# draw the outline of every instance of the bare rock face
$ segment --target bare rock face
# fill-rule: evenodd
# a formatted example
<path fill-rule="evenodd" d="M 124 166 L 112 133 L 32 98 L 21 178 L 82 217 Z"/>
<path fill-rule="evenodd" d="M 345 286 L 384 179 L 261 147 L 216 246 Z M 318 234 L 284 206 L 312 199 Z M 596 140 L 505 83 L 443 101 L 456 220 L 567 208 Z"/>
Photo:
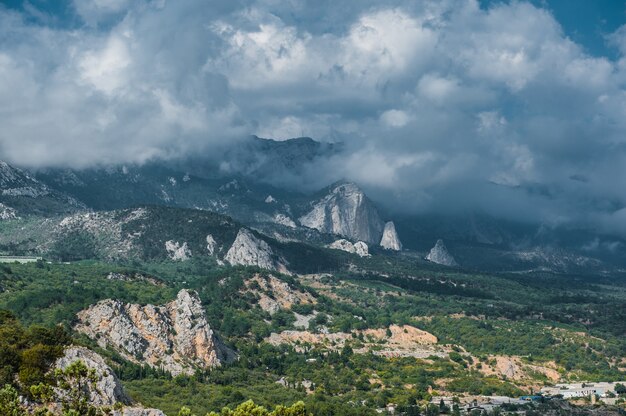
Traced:
<path fill-rule="evenodd" d="M 236 238 L 231 247 L 228 251 L 224 259 L 226 261 L 232 265 L 238 265 L 257 266 L 268 270 L 279 271 L 286 271 L 284 264 L 277 260 L 270 246 L 263 240 L 257 237 L 249 230 L 245 228 L 241 228 L 238 233 Z"/>
<path fill-rule="evenodd" d="M 131 400 L 124 392 L 118 378 L 100 355 L 86 348 L 82 347 L 73 346 L 65 349 L 63 356 L 56 361 L 55 368 L 62 369 L 66 368 L 76 361 L 80 361 L 89 368 L 95 370 L 97 381 L 94 388 L 90 388 L 90 403 L 95 406 L 111 406 L 119 402 L 126 404 L 130 404 Z"/>
<path fill-rule="evenodd" d="M 96 340 L 101 347 L 112 347 L 128 360 L 169 371 L 174 375 L 185 374 L 192 374 L 196 368 L 211 368 L 232 360 L 236 357 L 235 353 L 223 344 L 208 324 L 204 309 L 196 292 L 187 290 L 181 290 L 174 301 L 162 306 L 127 304 L 114 300 L 104 300 L 78 313 L 79 322 L 75 329 Z"/>
<path fill-rule="evenodd" d="M 385 224 L 382 237 L 380 242 L 380 246 L 387 250 L 400 251 L 402 250 L 402 245 L 396 231 L 395 226 L 393 222 L 390 221 Z"/>
<path fill-rule="evenodd" d="M 433 247 L 430 251 L 426 258 L 428 260 L 435 263 L 447 266 L 458 266 L 458 265 L 454 258 L 447 250 L 442 240 L 440 238 Z"/>
<path fill-rule="evenodd" d="M 0 220 L 8 220 L 15 219 L 17 218 L 17 214 L 16 210 L 1 203 L 0 204 Z"/>
<path fill-rule="evenodd" d="M 370 256 L 369 252 L 369 248 L 367 244 L 363 241 L 359 241 L 353 244 L 353 243 L 345 239 L 340 239 L 327 246 L 332 249 L 340 250 L 359 255 L 361 257 L 365 257 Z"/>
<path fill-rule="evenodd" d="M 246 288 L 241 291 L 244 293 L 251 293 L 258 298 L 258 307 L 272 315 L 282 309 L 288 309 L 297 304 L 317 304 L 316 299 L 309 293 L 290 286 L 287 282 L 283 281 L 272 275 L 264 276 L 258 274 L 244 282 Z"/>
<path fill-rule="evenodd" d="M 370 256 L 369 252 L 369 248 L 367 244 L 363 241 L 359 241 L 354 244 L 355 253 L 361 257 L 368 257 Z"/>
<path fill-rule="evenodd" d="M 100 355 L 86 348 L 82 347 L 73 346 L 65 349 L 63 356 L 56 361 L 55 368 L 60 369 L 65 369 L 76 361 L 80 361 L 87 367 L 95 371 L 97 381 L 94 387 L 88 386 L 90 397 L 90 403 L 94 406 L 98 407 L 105 406 L 109 407 L 119 403 L 126 405 L 121 409 L 113 411 L 113 416 L 166 416 L 162 411 L 155 409 L 149 409 L 132 405 L 132 401 L 125 393 L 118 378 Z"/>
<path fill-rule="evenodd" d="M 273 219 L 275 223 L 291 228 L 297 228 L 297 224 L 288 216 L 280 213 L 278 213 L 274 215 Z"/>
<path fill-rule="evenodd" d="M 216 240 L 215 240 L 211 234 L 208 234 L 206 238 L 207 248 L 209 255 L 213 255 L 217 246 Z"/>
<path fill-rule="evenodd" d="M 165 242 L 165 248 L 167 252 L 170 259 L 176 261 L 184 261 L 188 260 L 191 256 L 191 251 L 188 246 L 187 242 L 181 243 L 171 240 Z"/>
<path fill-rule="evenodd" d="M 359 240 L 371 243 L 378 243 L 381 238 L 384 225 L 374 205 L 354 183 L 344 183 L 335 187 L 324 197 L 313 205 L 311 211 L 299 218 L 301 225 L 326 233 L 337 234 L 355 240 Z"/>

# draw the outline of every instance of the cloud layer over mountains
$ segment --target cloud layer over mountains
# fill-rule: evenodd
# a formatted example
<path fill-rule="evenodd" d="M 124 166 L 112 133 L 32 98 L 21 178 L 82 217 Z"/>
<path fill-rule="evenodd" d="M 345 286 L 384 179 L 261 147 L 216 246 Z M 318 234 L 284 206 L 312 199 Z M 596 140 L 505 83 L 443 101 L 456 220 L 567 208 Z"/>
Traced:
<path fill-rule="evenodd" d="M 88 166 L 99 163 L 130 162 L 215 152 L 249 134 L 285 139 L 305 135 L 321 140 L 345 142 L 345 153 L 310 169 L 319 184 L 341 178 L 350 178 L 414 209 L 466 206 L 555 223 L 566 221 L 589 222 L 602 228 L 626 231 L 626 25 L 606 38 L 619 52 L 617 59 L 591 55 L 567 37 L 551 12 L 523 1 L 482 6 L 475 0 L 355 2 L 288 0 L 171 1 L 75 0 L 69 6 L 76 17 L 70 22 L 55 22 L 54 16 L 30 6 L 20 11 L 0 9 L 0 158 L 25 166 Z"/>

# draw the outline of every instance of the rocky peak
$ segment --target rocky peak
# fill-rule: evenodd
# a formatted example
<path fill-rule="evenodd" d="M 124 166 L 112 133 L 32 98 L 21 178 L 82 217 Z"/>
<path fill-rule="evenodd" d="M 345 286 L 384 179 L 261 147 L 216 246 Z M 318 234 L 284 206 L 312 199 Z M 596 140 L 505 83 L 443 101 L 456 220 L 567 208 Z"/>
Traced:
<path fill-rule="evenodd" d="M 235 359 L 235 353 L 224 345 L 208 324 L 204 309 L 196 292 L 182 289 L 175 300 L 163 306 L 127 304 L 114 300 L 104 300 L 78 313 L 78 322 L 76 330 L 96 340 L 101 347 L 111 347 L 127 359 L 131 361 L 163 369 L 175 375 L 182 374 L 192 374 L 196 368 L 210 368 Z"/>
<path fill-rule="evenodd" d="M 426 258 L 428 260 L 435 263 L 447 266 L 456 266 L 458 265 L 454 258 L 447 250 L 442 239 L 438 239 L 434 247 L 430 251 Z"/>
<path fill-rule="evenodd" d="M 225 256 L 224 260 L 233 265 L 238 265 L 257 266 L 268 270 L 281 271 L 286 271 L 284 264 L 276 259 L 275 255 L 267 242 L 255 236 L 253 232 L 245 228 L 241 228 L 238 233 L 235 240 Z"/>
<path fill-rule="evenodd" d="M 313 204 L 312 209 L 306 214 L 298 219 L 303 226 L 315 229 L 321 232 L 340 235 L 355 240 L 359 240 L 371 243 L 378 243 L 382 235 L 384 225 L 374 205 L 358 186 L 353 183 L 342 183 L 331 188 L 328 194 Z"/>
<path fill-rule="evenodd" d="M 390 221 L 385 224 L 382 237 L 380 242 L 380 246 L 387 250 L 402 251 L 402 245 L 398 236 L 394 223 Z"/>

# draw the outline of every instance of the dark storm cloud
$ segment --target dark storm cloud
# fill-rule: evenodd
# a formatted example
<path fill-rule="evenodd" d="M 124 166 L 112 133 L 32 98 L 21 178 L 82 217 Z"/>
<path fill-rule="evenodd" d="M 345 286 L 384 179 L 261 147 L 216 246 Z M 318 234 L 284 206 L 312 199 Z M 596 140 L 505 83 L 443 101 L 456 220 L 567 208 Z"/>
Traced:
<path fill-rule="evenodd" d="M 444 209 L 452 206 L 556 223 L 577 222 L 626 233 L 626 162 L 626 54 L 626 28 L 607 35 L 607 40 L 618 52 L 618 58 L 592 56 L 565 35 L 559 23 L 549 11 L 525 2 L 498 3 L 482 8 L 476 0 L 352 2 L 288 0 L 182 1 L 75 0 L 72 7 L 82 24 L 66 29 L 35 22 L 24 13 L 0 10 L 0 149 L 3 158 L 27 166 L 61 165 L 84 166 L 96 163 L 133 162 L 207 152 L 251 133 L 278 139 L 306 135 L 323 140 L 345 142 L 345 153 L 310 167 L 301 180 L 315 187 L 340 178 L 356 180 L 388 202 L 410 210 Z"/>

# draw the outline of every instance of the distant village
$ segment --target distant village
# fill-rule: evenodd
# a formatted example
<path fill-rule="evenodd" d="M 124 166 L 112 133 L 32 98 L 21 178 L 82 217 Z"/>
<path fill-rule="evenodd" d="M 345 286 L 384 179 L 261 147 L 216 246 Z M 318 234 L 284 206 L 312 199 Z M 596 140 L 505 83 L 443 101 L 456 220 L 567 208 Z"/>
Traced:
<path fill-rule="evenodd" d="M 626 382 L 582 382 L 580 383 L 563 383 L 541 389 L 537 394 L 518 397 L 496 396 L 433 396 L 430 403 L 433 408 L 437 408 L 440 414 L 460 414 L 473 415 L 496 414 L 526 414 L 525 409 L 532 405 L 549 401 L 566 401 L 578 405 L 596 405 L 619 406 L 620 414 L 626 415 L 624 408 L 626 401 Z M 396 414 L 398 409 L 392 404 L 383 409 L 378 409 L 379 413 Z"/>

